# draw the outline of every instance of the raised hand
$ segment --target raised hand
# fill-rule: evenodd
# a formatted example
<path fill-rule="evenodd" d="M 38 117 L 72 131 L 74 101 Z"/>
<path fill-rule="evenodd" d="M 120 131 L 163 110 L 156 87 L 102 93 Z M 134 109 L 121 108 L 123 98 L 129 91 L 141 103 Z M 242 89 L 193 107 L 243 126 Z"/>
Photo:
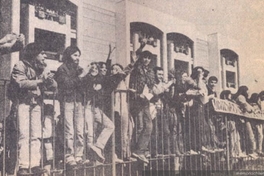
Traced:
<path fill-rule="evenodd" d="M 112 48 L 111 43 L 110 42 L 109 47 L 109 54 L 112 54 L 115 49 L 117 48 L 115 47 Z"/>
<path fill-rule="evenodd" d="M 147 34 L 143 34 L 141 41 L 141 46 L 142 48 L 147 44 L 148 40 L 147 36 L 145 35 Z"/>
<path fill-rule="evenodd" d="M 6 42 L 11 43 L 9 42 L 13 42 L 12 41 L 17 39 L 17 34 L 13 33 L 11 34 L 7 34 L 5 37 Z"/>
<path fill-rule="evenodd" d="M 17 40 L 21 42 L 24 42 L 25 41 L 25 37 L 24 34 L 21 34 L 17 36 Z"/>

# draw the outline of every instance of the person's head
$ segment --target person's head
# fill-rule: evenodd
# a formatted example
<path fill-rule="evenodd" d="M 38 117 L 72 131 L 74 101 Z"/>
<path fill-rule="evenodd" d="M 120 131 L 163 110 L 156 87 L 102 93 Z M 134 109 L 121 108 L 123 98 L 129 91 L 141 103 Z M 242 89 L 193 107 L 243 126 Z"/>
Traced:
<path fill-rule="evenodd" d="M 159 83 L 159 82 L 163 82 L 164 75 L 163 68 L 160 67 L 157 67 L 153 68 L 153 69 L 155 76 L 156 81 Z"/>
<path fill-rule="evenodd" d="M 42 46 L 40 44 L 34 43 L 30 43 L 24 48 L 23 53 L 23 60 L 25 60 L 31 64 L 36 70 L 42 72 L 45 68 L 48 65 L 45 62 L 45 60 L 47 56 L 44 51 Z"/>
<path fill-rule="evenodd" d="M 223 90 L 220 95 L 220 99 L 231 100 L 232 98 L 232 94 L 230 90 Z"/>
<path fill-rule="evenodd" d="M 111 74 L 114 75 L 119 73 L 123 71 L 123 66 L 117 63 L 115 65 L 114 63 L 111 67 Z"/>
<path fill-rule="evenodd" d="M 204 68 L 199 66 L 194 68 L 193 68 L 191 76 L 191 78 L 195 80 L 204 76 Z"/>
<path fill-rule="evenodd" d="M 248 87 L 246 86 L 240 86 L 238 89 L 238 90 L 234 96 L 234 98 L 235 100 L 238 96 L 243 95 L 247 100 L 248 98 Z"/>
<path fill-rule="evenodd" d="M 99 73 L 99 68 L 100 70 L 98 63 L 97 62 L 93 62 L 89 65 L 91 65 L 89 72 L 89 74 L 93 76 L 97 76 Z"/>
<path fill-rule="evenodd" d="M 260 101 L 264 101 L 264 91 L 261 91 L 258 96 L 259 96 Z"/>
<path fill-rule="evenodd" d="M 203 73 L 204 79 L 208 79 L 207 78 L 210 72 L 209 71 L 209 70 L 204 69 L 204 75 Z"/>
<path fill-rule="evenodd" d="M 249 103 L 258 103 L 259 97 L 258 93 L 255 93 L 251 94 L 251 96 L 249 100 Z"/>
<path fill-rule="evenodd" d="M 142 51 L 144 52 L 140 53 L 139 58 L 144 66 L 148 66 L 150 64 L 152 57 L 152 53 L 148 51 Z"/>
<path fill-rule="evenodd" d="M 50 104 L 44 104 L 44 115 L 47 116 L 53 116 L 55 112 L 54 110 L 54 106 Z"/>
<path fill-rule="evenodd" d="M 212 89 L 214 89 L 216 85 L 218 82 L 218 81 L 217 77 L 213 76 L 211 76 L 210 78 L 209 76 L 208 82 L 208 86 Z"/>
<path fill-rule="evenodd" d="M 181 72 L 181 77 L 182 83 L 185 83 L 188 78 L 188 76 L 187 72 Z"/>
<path fill-rule="evenodd" d="M 104 62 L 98 62 L 98 63 L 100 70 L 100 74 L 105 76 L 107 73 L 106 63 Z"/>
<path fill-rule="evenodd" d="M 207 83 L 207 78 L 210 72 L 208 70 L 204 69 L 204 71 L 203 78 L 206 83 Z"/>
<path fill-rule="evenodd" d="M 79 65 L 79 61 L 81 54 L 81 53 L 80 49 L 76 46 L 70 46 L 66 48 L 63 53 L 63 57 L 62 58 L 63 62 L 72 64 L 77 67 Z"/>

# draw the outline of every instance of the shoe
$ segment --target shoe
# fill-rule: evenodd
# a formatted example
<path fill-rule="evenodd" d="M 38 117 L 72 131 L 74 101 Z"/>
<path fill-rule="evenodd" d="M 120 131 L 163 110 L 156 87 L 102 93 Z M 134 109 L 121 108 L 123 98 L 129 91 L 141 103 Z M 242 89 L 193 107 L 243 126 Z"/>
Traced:
<path fill-rule="evenodd" d="M 74 161 L 68 161 L 70 162 L 66 163 L 66 168 L 69 170 L 76 169 L 77 167 L 77 163 Z"/>
<path fill-rule="evenodd" d="M 240 158 L 247 158 L 249 156 L 244 153 L 240 153 L 235 157 Z"/>
<path fill-rule="evenodd" d="M 193 155 L 198 155 L 199 153 L 193 150 L 189 150 L 191 151 L 188 151 L 184 154 L 188 156 Z"/>
<path fill-rule="evenodd" d="M 203 146 L 202 146 L 201 150 L 204 152 L 213 153 L 215 153 L 215 151 L 207 148 Z"/>
<path fill-rule="evenodd" d="M 45 169 L 38 166 L 31 168 L 32 173 L 37 174 L 41 174 L 49 172 Z"/>
<path fill-rule="evenodd" d="M 129 158 L 125 158 L 124 161 L 136 162 L 137 160 L 138 159 L 131 157 L 127 157 Z"/>
<path fill-rule="evenodd" d="M 148 153 L 144 156 L 147 158 L 151 158 L 151 154 L 149 153 Z"/>
<path fill-rule="evenodd" d="M 83 162 L 82 158 L 80 157 L 76 157 L 76 159 L 75 160 L 77 165 L 80 164 L 84 163 Z"/>
<path fill-rule="evenodd" d="M 116 154 L 115 153 L 114 158 L 115 163 L 124 163 L 124 161 L 123 160 L 118 158 Z"/>
<path fill-rule="evenodd" d="M 223 152 L 225 150 L 220 148 L 216 148 L 214 149 L 213 150 L 213 151 L 218 152 Z"/>
<path fill-rule="evenodd" d="M 83 165 L 88 166 L 92 166 L 93 165 L 93 161 L 92 163 L 91 161 L 87 159 L 88 160 L 83 160 Z"/>
<path fill-rule="evenodd" d="M 91 146 L 90 148 L 93 152 L 94 150 L 94 154 L 95 152 L 97 159 L 98 157 L 98 161 L 103 163 L 105 159 L 103 155 L 102 156 L 102 152 L 101 149 L 95 146 Z"/>
<path fill-rule="evenodd" d="M 75 160 L 78 166 L 79 165 L 90 165 L 91 163 L 91 161 L 87 159 L 85 160 L 84 160 L 80 158 L 76 158 L 76 160 Z"/>
<path fill-rule="evenodd" d="M 262 152 L 257 152 L 257 153 L 260 157 L 264 157 L 264 153 Z"/>
<path fill-rule="evenodd" d="M 148 164 L 149 162 L 147 158 L 146 158 L 144 154 L 142 154 L 132 153 L 133 156 L 142 161 L 143 161 L 143 162 Z"/>
<path fill-rule="evenodd" d="M 103 165 L 104 163 L 97 161 L 95 161 L 94 165 L 97 166 Z"/>
<path fill-rule="evenodd" d="M 17 173 L 18 176 L 28 175 L 29 174 L 29 170 L 25 168 L 20 168 Z"/>
<path fill-rule="evenodd" d="M 250 157 L 254 159 L 257 159 L 258 157 L 257 153 L 253 153 L 248 155 L 250 156 Z"/>
<path fill-rule="evenodd" d="M 157 158 L 161 158 L 165 156 L 166 155 L 160 154 L 158 154 L 154 157 Z"/>

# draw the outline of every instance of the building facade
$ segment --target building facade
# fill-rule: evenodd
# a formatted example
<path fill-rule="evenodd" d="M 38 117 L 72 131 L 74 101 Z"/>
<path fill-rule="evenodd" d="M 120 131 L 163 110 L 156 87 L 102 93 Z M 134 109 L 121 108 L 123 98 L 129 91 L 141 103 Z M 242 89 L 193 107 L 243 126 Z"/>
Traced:
<path fill-rule="evenodd" d="M 153 65 L 162 66 L 166 77 L 170 69 L 175 69 L 178 71 L 187 71 L 190 75 L 192 67 L 201 66 L 210 71 L 210 75 L 218 76 L 219 82 L 217 89 L 218 94 L 222 89 L 229 89 L 234 90 L 238 88 L 239 84 L 239 46 L 237 42 L 227 37 L 217 33 L 211 34 L 204 34 L 199 32 L 194 24 L 182 20 L 175 16 L 160 11 L 158 7 L 151 7 L 139 4 L 131 0 L 68 0 L 58 1 L 47 0 L 40 3 L 32 0 L 1 0 L 1 37 L 10 32 L 23 33 L 26 37 L 26 43 L 43 41 L 48 57 L 47 62 L 50 69 L 55 71 L 57 67 L 61 64 L 60 56 L 64 48 L 72 44 L 77 44 L 80 48 L 82 52 L 82 56 L 81 65 L 85 65 L 92 61 L 103 61 L 107 59 L 109 43 L 116 48 L 112 56 L 113 62 L 117 62 L 125 66 L 130 62 L 130 56 L 139 46 L 142 36 L 148 36 L 149 40 L 145 49 L 150 51 L 154 54 Z M 9 74 L 13 66 L 19 59 L 19 53 L 4 56 L 5 59 L 0 62 L 0 79 L 9 79 Z"/>

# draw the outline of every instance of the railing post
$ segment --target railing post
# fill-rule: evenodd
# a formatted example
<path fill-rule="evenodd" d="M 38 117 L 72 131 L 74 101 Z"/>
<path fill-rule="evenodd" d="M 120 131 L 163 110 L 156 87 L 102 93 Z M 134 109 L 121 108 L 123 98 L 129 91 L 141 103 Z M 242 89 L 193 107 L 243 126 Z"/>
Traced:
<path fill-rule="evenodd" d="M 2 171 L 3 175 L 4 176 L 6 175 L 6 163 L 5 165 L 6 159 L 6 149 L 5 151 L 6 147 L 6 115 L 7 117 L 6 112 L 6 80 L 4 80 L 4 100 L 3 107 L 4 105 L 3 114 L 3 127 L 2 131 L 3 139 L 3 168 L 2 166 L 3 172 Z"/>
<path fill-rule="evenodd" d="M 113 132 L 112 137 L 112 176 L 116 176 L 116 170 L 115 155 L 115 132 Z M 114 124 L 115 124 L 114 111 L 114 105 L 115 101 L 114 100 L 115 96 L 115 92 L 114 90 L 111 94 L 111 106 L 112 104 L 111 109 L 111 119 L 113 123 Z"/>
<path fill-rule="evenodd" d="M 227 118 L 226 114 L 224 118 L 225 118 L 226 129 L 226 133 L 225 131 L 226 135 L 226 147 L 227 145 L 226 150 L 226 161 L 227 169 L 227 173 L 229 173 L 230 169 L 230 160 L 229 145 L 229 138 L 227 124 L 228 126 L 227 122 L 228 124 Z"/>

